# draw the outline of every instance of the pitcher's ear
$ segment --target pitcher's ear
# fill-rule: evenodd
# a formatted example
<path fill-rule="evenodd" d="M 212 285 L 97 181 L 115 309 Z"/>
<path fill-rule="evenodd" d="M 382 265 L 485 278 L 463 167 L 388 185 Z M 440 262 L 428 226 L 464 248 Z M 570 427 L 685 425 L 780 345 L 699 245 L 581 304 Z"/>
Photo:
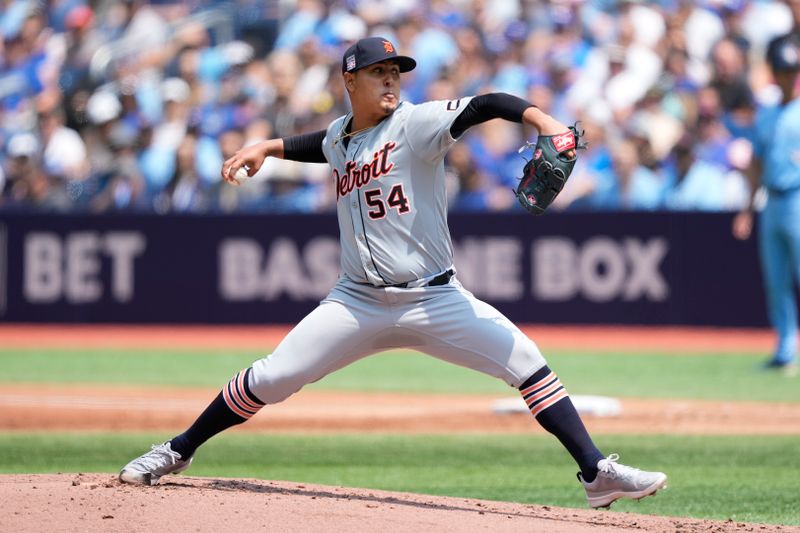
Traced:
<path fill-rule="evenodd" d="M 354 74 L 347 72 L 343 74 L 344 80 L 345 85 L 348 90 L 350 90 L 354 89 L 355 83 L 355 78 Z"/>

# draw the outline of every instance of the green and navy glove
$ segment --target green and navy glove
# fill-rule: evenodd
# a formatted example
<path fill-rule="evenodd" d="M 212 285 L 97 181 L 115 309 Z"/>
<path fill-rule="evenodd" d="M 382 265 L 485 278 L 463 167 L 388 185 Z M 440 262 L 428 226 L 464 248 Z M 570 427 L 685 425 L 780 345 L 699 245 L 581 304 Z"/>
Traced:
<path fill-rule="evenodd" d="M 519 149 L 520 153 L 527 149 L 533 149 L 533 158 L 527 162 L 523 169 L 523 174 L 515 193 L 520 203 L 526 210 L 535 215 L 541 215 L 554 200 L 563 188 L 572 171 L 577 160 L 577 150 L 586 148 L 585 143 L 580 143 L 583 132 L 578 130 L 577 125 L 569 127 L 569 131 L 557 135 L 539 136 L 535 145 L 527 143 Z M 568 155 L 569 150 L 574 150 L 574 154 Z"/>

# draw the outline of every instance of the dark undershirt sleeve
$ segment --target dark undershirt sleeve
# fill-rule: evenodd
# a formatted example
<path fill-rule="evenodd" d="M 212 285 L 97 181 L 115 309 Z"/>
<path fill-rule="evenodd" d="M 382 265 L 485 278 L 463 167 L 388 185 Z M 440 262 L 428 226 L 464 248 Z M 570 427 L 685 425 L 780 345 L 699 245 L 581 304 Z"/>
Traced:
<path fill-rule="evenodd" d="M 326 163 L 327 161 L 322 149 L 322 144 L 326 134 L 326 129 L 311 133 L 292 136 L 283 138 L 284 144 L 284 152 L 283 159 L 296 161 L 314 163 Z"/>
<path fill-rule="evenodd" d="M 530 102 L 506 93 L 491 93 L 474 97 L 452 124 L 450 130 L 452 137 L 457 139 L 470 127 L 495 118 L 500 118 L 514 122 L 521 123 L 523 114 L 526 109 L 533 106 Z"/>

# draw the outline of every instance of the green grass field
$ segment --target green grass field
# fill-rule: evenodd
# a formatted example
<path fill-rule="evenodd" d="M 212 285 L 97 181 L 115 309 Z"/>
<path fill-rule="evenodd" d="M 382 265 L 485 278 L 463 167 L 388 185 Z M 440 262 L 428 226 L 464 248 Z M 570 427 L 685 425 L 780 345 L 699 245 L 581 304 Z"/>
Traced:
<path fill-rule="evenodd" d="M 670 355 L 661 353 L 628 354 L 572 352 L 548 353 L 548 361 L 572 394 L 597 394 L 621 397 L 681 398 L 800 402 L 800 387 L 797 380 L 787 379 L 776 373 L 756 372 L 763 355 L 697 354 Z M 0 382 L 124 384 L 178 387 L 220 387 L 233 374 L 261 356 L 258 352 L 223 353 L 206 351 L 64 350 L 0 350 Z M 420 392 L 437 393 L 514 393 L 505 383 L 470 370 L 457 367 L 414 352 L 396 351 L 365 359 L 329 376 L 311 387 L 330 390 Z"/>
<path fill-rule="evenodd" d="M 548 436 L 490 435 L 289 435 L 257 434 L 233 430 L 212 440 L 200 450 L 190 474 L 203 476 L 252 477 L 578 507 L 585 507 L 584 494 L 575 480 L 573 463 L 554 438 Z M 671 488 L 652 499 L 614 504 L 621 511 L 794 525 L 800 525 L 800 500 L 797 496 L 797 459 L 800 455 L 800 436 L 771 437 L 753 436 L 614 435 L 596 438 L 602 450 L 621 453 L 623 463 L 668 471 Z M 691 398 L 800 403 L 800 381 L 754 371 L 760 355 L 584 354 L 560 352 L 547 356 L 572 394 L 604 394 L 622 397 Z M 83 383 L 215 388 L 258 357 L 259 353 L 236 353 L 140 351 L 68 351 L 0 350 L 0 383 Z M 172 435 L 135 433 L 0 433 L 0 472 L 116 472 L 123 463 Z M 313 388 L 337 390 L 375 390 L 446 393 L 512 393 L 508 387 L 496 380 L 415 354 L 396 352 L 364 360 L 324 379 Z"/>

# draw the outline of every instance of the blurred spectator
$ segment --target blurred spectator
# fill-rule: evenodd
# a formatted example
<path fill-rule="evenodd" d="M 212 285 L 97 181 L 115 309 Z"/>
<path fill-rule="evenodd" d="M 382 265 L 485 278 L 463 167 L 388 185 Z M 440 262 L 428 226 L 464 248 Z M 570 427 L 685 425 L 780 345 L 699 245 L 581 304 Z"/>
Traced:
<path fill-rule="evenodd" d="M 746 49 L 731 38 L 725 38 L 716 43 L 712 51 L 713 77 L 710 86 L 718 93 L 722 108 L 726 111 L 748 105 L 752 99 L 752 95 L 747 78 L 747 67 L 745 55 Z"/>
<path fill-rule="evenodd" d="M 653 210 L 662 207 L 666 190 L 663 180 L 654 172 L 641 164 L 639 153 L 635 144 L 631 141 L 623 141 L 615 144 L 612 150 L 612 171 L 615 177 L 616 186 L 609 200 L 609 208 L 637 210 Z"/>
<path fill-rule="evenodd" d="M 693 139 L 687 135 L 676 145 L 672 152 L 672 160 L 669 166 L 670 174 L 669 179 L 672 186 L 667 199 L 667 204 L 671 209 L 682 210 L 704 210 L 708 211 L 721 210 L 724 205 L 724 169 L 718 165 L 697 159 L 694 152 Z"/>
<path fill-rule="evenodd" d="M 302 164 L 295 161 L 279 159 L 274 159 L 267 170 L 266 193 L 259 198 L 248 197 L 243 200 L 242 208 L 247 211 L 282 213 L 311 213 L 318 210 L 319 195 L 315 188 L 303 174 Z"/>
<path fill-rule="evenodd" d="M 508 209 L 516 200 L 510 192 L 510 188 L 500 187 L 493 185 L 486 175 L 474 166 L 471 156 L 469 147 L 464 143 L 456 143 L 448 152 L 446 160 L 446 173 L 456 181 L 449 184 L 449 191 L 455 190 L 450 202 L 450 209 L 454 211 L 468 212 L 495 211 Z"/>
<path fill-rule="evenodd" d="M 37 159 L 40 151 L 39 142 L 32 133 L 18 133 L 9 139 L 5 149 L 5 159 L 3 167 L 3 186 L 0 206 L 7 208 L 12 208 L 29 203 L 38 203 L 38 199 L 47 186 L 46 179 Z"/>
<path fill-rule="evenodd" d="M 82 138 L 86 146 L 92 176 L 101 179 L 107 178 L 113 171 L 117 163 L 111 148 L 110 134 L 116 127 L 122 127 L 120 120 L 122 113 L 122 106 L 117 95 L 108 90 L 101 90 L 94 93 L 88 100 L 86 106 L 86 113 L 89 123 L 83 130 Z"/>
<path fill-rule="evenodd" d="M 658 168 L 685 131 L 684 124 L 677 118 L 668 112 L 663 103 L 666 94 L 661 86 L 656 85 L 650 88 L 635 108 L 635 110 L 625 126 L 627 135 L 637 143 L 642 161 L 645 166 L 654 170 Z"/>
<path fill-rule="evenodd" d="M 290 136 L 318 130 L 350 109 L 340 78 L 341 52 L 357 38 L 379 34 L 394 38 L 400 51 L 418 58 L 418 68 L 404 79 L 401 98 L 412 101 L 453 98 L 499 90 L 522 96 L 566 123 L 583 118 L 590 144 L 556 206 L 563 209 L 736 209 L 748 192 L 740 170 L 753 139 L 755 105 L 774 102 L 778 95 L 762 56 L 768 41 L 800 23 L 799 0 L 769 0 L 553 2 L 376 0 L 275 2 L 196 0 L 189 2 L 111 2 L 6 0 L 0 18 L 0 140 L 4 147 L 1 209 L 192 211 L 274 210 L 304 212 L 335 209 L 328 175 L 312 166 L 265 169 L 237 190 L 219 185 L 218 167 L 234 137 Z M 514 207 L 507 190 L 516 184 L 521 158 L 517 151 L 528 131 L 498 121 L 471 129 L 448 160 L 453 209 L 495 211 Z M 23 143 L 31 153 L 9 156 L 10 139 L 27 134 Z"/>
<path fill-rule="evenodd" d="M 275 45 L 275 49 L 295 49 L 305 40 L 313 34 L 316 28 L 323 20 L 326 14 L 326 10 L 322 2 L 315 0 L 298 0 L 295 5 L 294 10 L 285 20 L 278 35 Z"/>
<path fill-rule="evenodd" d="M 511 122 L 500 120 L 491 120 L 481 124 L 467 132 L 463 141 L 469 148 L 475 167 L 487 176 L 491 183 L 509 188 L 515 187 L 520 169 L 520 163 L 524 162 L 518 152 L 521 136 L 521 127 Z"/>
<path fill-rule="evenodd" d="M 68 11 L 64 22 L 66 31 L 63 35 L 63 42 L 57 43 L 64 48 L 64 58 L 59 77 L 59 84 L 68 100 L 79 90 L 88 88 L 91 84 L 90 75 L 90 63 L 94 55 L 106 40 L 106 36 L 96 28 L 94 11 L 88 5 L 76 5 Z"/>
<path fill-rule="evenodd" d="M 57 105 L 42 108 L 38 113 L 39 130 L 43 144 L 43 163 L 47 172 L 53 176 L 62 178 L 67 181 L 78 182 L 88 177 L 89 165 L 86 146 L 78 133 L 74 130 L 65 126 L 65 116 L 61 107 Z"/>
<path fill-rule="evenodd" d="M 270 107 L 267 111 L 266 116 L 274 125 L 276 135 L 282 137 L 290 136 L 295 130 L 296 115 L 294 111 L 293 101 L 295 88 L 302 73 L 302 64 L 294 52 L 282 50 L 274 52 L 269 56 L 268 61 L 272 82 L 275 88 L 275 97 Z"/>
<path fill-rule="evenodd" d="M 146 201 L 145 182 L 137 161 L 138 133 L 122 122 L 118 122 L 112 127 L 107 136 L 108 147 L 115 162 L 105 180 L 102 188 L 91 201 L 90 207 L 92 211 L 99 212 L 111 210 L 146 210 L 150 208 Z"/>
<path fill-rule="evenodd" d="M 194 133 L 189 133 L 183 137 L 176 149 L 172 175 L 164 188 L 154 200 L 154 204 L 159 212 L 201 212 L 210 210 L 212 200 L 208 197 L 207 189 L 202 182 L 196 168 L 196 154 L 198 142 Z"/>

